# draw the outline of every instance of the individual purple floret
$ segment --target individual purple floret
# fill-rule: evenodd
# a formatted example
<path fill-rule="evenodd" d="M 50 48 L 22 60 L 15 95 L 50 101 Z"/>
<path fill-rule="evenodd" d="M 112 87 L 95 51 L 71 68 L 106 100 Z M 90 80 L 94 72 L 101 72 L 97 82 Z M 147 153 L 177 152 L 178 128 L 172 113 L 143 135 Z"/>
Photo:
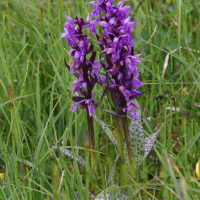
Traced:
<path fill-rule="evenodd" d="M 83 28 L 88 27 L 90 27 L 89 30 L 90 33 L 95 34 L 96 34 L 96 30 L 95 25 L 99 23 L 101 21 L 98 19 L 96 19 L 92 21 L 91 19 L 92 15 L 89 13 L 87 17 L 87 22 L 89 23 L 86 23 L 83 27 Z"/>

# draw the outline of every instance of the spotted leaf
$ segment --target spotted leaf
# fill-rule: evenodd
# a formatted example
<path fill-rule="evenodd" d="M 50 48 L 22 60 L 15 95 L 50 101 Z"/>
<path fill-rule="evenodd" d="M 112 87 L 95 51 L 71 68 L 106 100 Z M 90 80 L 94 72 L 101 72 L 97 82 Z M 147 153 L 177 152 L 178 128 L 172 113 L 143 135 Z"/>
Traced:
<path fill-rule="evenodd" d="M 141 119 L 141 108 L 139 108 L 136 110 L 136 114 L 138 119 L 136 120 L 132 120 L 129 127 L 129 132 L 131 141 L 131 145 L 133 153 L 134 158 L 136 163 L 136 167 L 137 169 L 140 165 L 142 161 L 144 152 L 144 134 L 143 127 Z"/>
<path fill-rule="evenodd" d="M 159 134 L 162 127 L 162 124 L 161 126 L 156 132 L 152 134 L 148 137 L 145 138 L 144 145 L 145 143 L 144 155 L 143 159 L 148 155 L 152 148 L 154 144 L 156 138 L 158 134 Z"/>
<path fill-rule="evenodd" d="M 94 120 L 98 123 L 101 129 L 106 135 L 112 144 L 117 148 L 117 140 L 113 134 L 112 133 L 112 132 L 104 122 L 100 120 L 97 116 L 93 114 L 92 116 Z"/>
<path fill-rule="evenodd" d="M 106 182 L 107 184 L 107 185 L 111 182 L 115 175 L 116 171 L 116 165 L 118 160 L 120 156 L 120 155 L 119 153 L 114 161 L 114 165 L 111 170 L 110 169 L 109 175 Z"/>
<path fill-rule="evenodd" d="M 95 199 L 96 200 L 115 200 L 113 199 L 118 200 L 128 200 L 128 198 L 127 193 L 123 190 L 120 189 L 115 185 L 112 186 L 106 189 L 100 193 L 99 194 Z"/>
<path fill-rule="evenodd" d="M 67 149 L 65 149 L 61 147 L 59 147 L 59 151 L 67 157 L 72 159 L 73 160 L 74 160 L 74 156 L 73 152 Z M 85 168 L 89 166 L 89 164 L 87 164 L 85 160 L 81 157 L 77 155 L 75 155 L 75 158 L 78 164 Z M 58 150 L 58 147 L 56 146 L 49 146 L 51 147 Z"/>

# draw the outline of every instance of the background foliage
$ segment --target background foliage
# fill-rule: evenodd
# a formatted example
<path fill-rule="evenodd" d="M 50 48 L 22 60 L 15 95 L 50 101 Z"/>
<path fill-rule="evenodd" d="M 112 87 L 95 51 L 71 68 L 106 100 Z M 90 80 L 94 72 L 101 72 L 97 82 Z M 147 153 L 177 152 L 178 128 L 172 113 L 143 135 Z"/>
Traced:
<path fill-rule="evenodd" d="M 77 153 L 88 161 L 88 142 L 86 114 L 81 110 L 76 114 L 69 111 L 71 104 L 71 88 L 69 82 L 74 79 L 69 73 L 64 64 L 64 58 L 69 61 L 68 48 L 64 41 L 60 39 L 60 34 L 63 30 L 63 25 L 66 21 L 64 14 L 74 17 L 79 15 L 86 19 L 88 13 L 92 8 L 87 1 L 53 0 L 7 0 L 1 1 L 0 24 L 0 123 L 0 173 L 4 173 L 5 180 L 1 179 L 0 199 L 75 199 L 78 191 L 80 199 L 88 199 L 89 195 L 86 191 L 92 183 L 90 171 L 86 169 L 86 174 L 76 163 L 59 154 L 48 146 L 56 143 Z M 136 23 L 133 33 L 136 54 L 142 52 L 141 62 L 138 66 L 140 73 L 140 80 L 146 85 L 139 90 L 148 90 L 138 100 L 142 109 L 145 134 L 154 133 L 161 124 L 163 125 L 153 150 L 139 169 L 137 181 L 140 197 L 144 199 L 160 199 L 164 197 L 168 199 L 199 199 L 200 193 L 199 184 L 195 172 L 195 164 L 200 158 L 199 152 L 200 148 L 199 138 L 200 134 L 199 120 L 200 112 L 199 96 L 200 92 L 200 58 L 200 33 L 200 4 L 198 0 L 177 0 L 172 3 L 159 0 L 150 1 L 129 0 L 124 4 L 132 7 L 131 17 Z M 115 150 L 101 131 L 97 124 L 95 124 L 96 151 L 103 153 L 97 153 L 97 164 L 99 168 L 99 181 L 102 189 L 106 189 L 106 179 L 104 172 L 108 173 L 113 166 L 116 155 Z M 98 108 L 96 115 L 109 125 L 115 135 L 115 120 Z M 12 86 L 15 97 L 13 115 L 11 110 L 6 89 L 8 82 Z M 12 135 L 15 135 L 16 153 L 12 149 Z M 97 87 L 95 91 L 99 99 L 103 89 Z M 106 99 L 103 104 L 104 109 L 109 109 Z M 119 179 L 117 174 L 114 181 L 116 184 Z M 100 53 L 97 45 L 95 50 Z"/>

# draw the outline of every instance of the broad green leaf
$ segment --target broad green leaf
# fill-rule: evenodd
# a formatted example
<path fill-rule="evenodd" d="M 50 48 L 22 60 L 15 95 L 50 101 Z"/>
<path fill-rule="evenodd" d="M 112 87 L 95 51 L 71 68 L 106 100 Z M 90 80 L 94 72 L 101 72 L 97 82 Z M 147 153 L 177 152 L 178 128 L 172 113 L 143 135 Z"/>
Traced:
<path fill-rule="evenodd" d="M 117 156 L 115 160 L 114 161 L 114 165 L 111 170 L 110 169 L 109 175 L 106 182 L 107 184 L 107 185 L 111 182 L 115 175 L 116 171 L 116 165 L 118 160 L 120 156 L 120 154 L 117 154 Z"/>
<path fill-rule="evenodd" d="M 128 200 L 128 198 L 127 193 L 123 190 L 120 189 L 115 185 L 112 186 L 106 189 L 100 193 L 99 194 L 95 199 L 96 200 Z"/>
<path fill-rule="evenodd" d="M 73 152 L 67 149 L 65 149 L 61 147 L 59 147 L 59 151 L 66 156 L 74 160 L 74 156 Z M 75 155 L 76 160 L 78 164 L 79 164 L 83 167 L 85 168 L 90 165 L 88 164 L 87 164 L 85 160 L 81 157 L 77 155 Z M 49 146 L 51 147 L 58 150 L 58 147 L 56 146 Z"/>
<path fill-rule="evenodd" d="M 132 120 L 129 127 L 129 132 L 131 140 L 131 145 L 133 153 L 134 159 L 135 159 L 136 167 L 137 168 L 139 167 L 142 161 L 144 152 L 144 134 L 143 127 L 141 119 L 141 108 L 138 108 L 136 111 L 136 113 L 138 120 Z"/>
<path fill-rule="evenodd" d="M 98 123 L 101 129 L 106 135 L 112 144 L 117 148 L 117 140 L 114 135 L 113 135 L 111 131 L 105 123 L 100 120 L 97 116 L 93 114 L 92 116 L 94 120 Z"/>

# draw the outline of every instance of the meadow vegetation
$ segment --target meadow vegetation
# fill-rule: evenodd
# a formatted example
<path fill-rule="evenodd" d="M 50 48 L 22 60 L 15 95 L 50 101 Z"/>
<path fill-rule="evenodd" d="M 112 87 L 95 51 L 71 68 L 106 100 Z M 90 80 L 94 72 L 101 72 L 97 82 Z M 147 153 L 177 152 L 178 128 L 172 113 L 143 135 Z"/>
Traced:
<path fill-rule="evenodd" d="M 74 160 L 67 158 L 50 146 L 55 145 L 71 150 L 73 155 L 77 154 L 89 162 L 91 152 L 88 148 L 89 144 L 86 113 L 79 107 L 76 113 L 70 111 L 72 100 L 72 88 L 70 83 L 77 79 L 70 74 L 65 64 L 64 58 L 67 62 L 71 59 L 68 55 L 69 48 L 64 40 L 60 38 L 60 33 L 63 33 L 63 26 L 66 21 L 64 14 L 70 15 L 74 20 L 77 14 L 85 19 L 93 7 L 83 0 L 30 0 L 26 1 L 18 0 L 6 0 L 1 2 L 0 21 L 0 159 L 0 199 L 21 199 L 25 200 L 44 199 L 60 199 L 64 200 L 75 199 L 87 200 L 108 187 L 106 181 L 109 172 L 112 168 L 117 155 L 115 149 L 98 125 L 94 122 L 96 158 L 96 164 L 98 172 L 97 180 L 94 181 L 92 170 L 84 169 Z M 200 0 L 176 0 L 171 2 L 163 0 L 128 0 L 123 4 L 131 6 L 131 20 L 136 22 L 132 35 L 135 42 L 134 49 L 137 54 L 141 53 L 141 63 L 137 65 L 140 72 L 139 80 L 145 85 L 139 88 L 140 92 L 147 91 L 137 99 L 142 111 L 142 120 L 146 137 L 155 132 L 162 126 L 161 130 L 155 142 L 154 147 L 137 172 L 137 179 L 130 181 L 128 186 L 136 185 L 137 199 L 167 199 L 174 200 L 178 199 L 193 200 L 200 199 L 200 183 L 195 170 L 196 163 L 200 160 L 200 42 Z M 97 107 L 95 114 L 111 129 L 114 136 L 116 136 L 116 119 Z M 95 85 L 96 98 L 100 100 L 103 88 Z M 118 164 L 116 174 L 111 183 L 118 184 L 120 179 Z M 101 106 L 106 109 L 111 109 L 105 96 Z M 7 87 L 8 83 L 14 92 L 7 94 Z M 102 53 L 96 44 L 95 49 L 98 56 Z M 99 187 L 94 187 L 97 181 Z M 133 200 L 134 195 L 128 197 Z"/>

